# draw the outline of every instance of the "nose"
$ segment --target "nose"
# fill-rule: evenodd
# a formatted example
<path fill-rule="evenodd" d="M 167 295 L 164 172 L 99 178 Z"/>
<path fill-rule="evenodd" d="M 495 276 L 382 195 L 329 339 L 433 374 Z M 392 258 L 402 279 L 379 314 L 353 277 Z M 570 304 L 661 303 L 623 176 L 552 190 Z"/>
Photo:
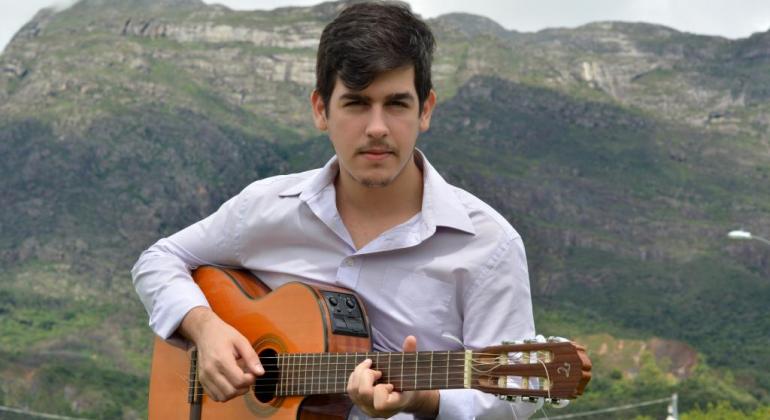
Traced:
<path fill-rule="evenodd" d="M 389 133 L 389 129 L 386 121 L 383 107 L 379 106 L 372 106 L 371 108 L 370 117 L 366 129 L 366 135 L 371 138 L 385 138 Z"/>

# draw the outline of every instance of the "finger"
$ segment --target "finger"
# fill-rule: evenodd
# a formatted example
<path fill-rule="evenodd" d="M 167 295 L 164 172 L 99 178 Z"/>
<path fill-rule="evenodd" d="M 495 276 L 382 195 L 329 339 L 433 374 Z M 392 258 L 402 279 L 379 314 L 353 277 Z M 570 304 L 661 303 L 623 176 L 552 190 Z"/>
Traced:
<path fill-rule="evenodd" d="M 234 396 L 233 390 L 251 386 L 254 382 L 254 375 L 250 373 L 244 373 L 243 369 L 238 364 L 236 360 L 230 355 L 224 355 L 224 358 L 217 361 L 215 365 L 217 375 L 212 375 L 212 379 L 216 382 L 220 390 L 224 392 L 230 397 Z M 226 382 L 226 387 L 222 382 Z"/>
<path fill-rule="evenodd" d="M 211 400 L 215 401 L 219 401 L 219 399 L 217 391 L 211 388 L 209 385 L 205 384 L 201 381 L 200 381 L 204 391 L 204 395 L 207 395 Z"/>
<path fill-rule="evenodd" d="M 352 397 L 358 394 L 358 389 L 360 380 L 359 379 L 362 374 L 365 370 L 368 370 L 372 363 L 371 359 L 367 359 L 357 365 L 353 372 L 350 375 L 348 379 L 348 385 L 346 388 L 347 393 Z"/>
<path fill-rule="evenodd" d="M 364 396 L 369 400 L 371 400 L 375 383 L 382 375 L 382 372 L 370 369 L 367 369 L 359 373 L 358 380 L 358 394 Z"/>
<path fill-rule="evenodd" d="M 213 378 L 212 384 L 212 388 L 216 388 L 217 401 L 223 402 L 228 400 L 238 395 L 238 390 L 229 381 L 224 375 L 219 375 L 215 378 Z"/>
<path fill-rule="evenodd" d="M 415 336 L 410 335 L 406 337 L 403 343 L 403 351 L 406 352 L 415 352 L 417 349 L 417 341 Z"/>
<path fill-rule="evenodd" d="M 240 370 L 244 372 L 244 378 L 245 382 L 243 387 L 238 389 L 247 390 L 250 386 L 254 385 L 258 377 L 249 371 L 245 361 L 242 359 L 237 359 L 236 362 Z"/>
<path fill-rule="evenodd" d="M 393 392 L 394 387 L 390 384 L 377 384 L 373 390 L 373 399 L 372 404 L 375 410 L 380 411 L 384 411 L 391 410 L 398 407 L 399 398 L 393 399 L 392 394 L 400 394 Z"/>
<path fill-rule="evenodd" d="M 249 372 L 250 372 L 257 376 L 264 375 L 265 371 L 254 349 L 248 341 L 244 338 L 243 340 L 236 340 L 235 347 L 238 354 L 237 355 L 246 362 L 246 366 Z"/>
<path fill-rule="evenodd" d="M 225 394 L 219 388 L 216 382 L 211 380 L 211 378 L 204 379 L 201 377 L 200 382 L 204 389 L 205 394 L 209 396 L 213 400 L 217 402 L 223 401 L 227 400 Z"/>

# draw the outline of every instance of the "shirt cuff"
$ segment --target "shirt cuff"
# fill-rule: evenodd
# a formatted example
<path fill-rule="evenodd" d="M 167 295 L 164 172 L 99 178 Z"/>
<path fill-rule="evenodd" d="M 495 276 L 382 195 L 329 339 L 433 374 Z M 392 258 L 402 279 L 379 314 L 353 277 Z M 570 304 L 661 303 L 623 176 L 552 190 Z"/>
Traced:
<path fill-rule="evenodd" d="M 210 306 L 204 295 L 198 286 L 193 282 L 179 282 L 170 287 L 166 287 L 157 297 L 156 302 L 156 306 L 150 318 L 150 326 L 157 335 L 166 340 L 171 344 L 183 347 L 187 347 L 189 343 L 176 332 L 187 313 L 194 308 L 200 306 L 209 308 Z"/>
<path fill-rule="evenodd" d="M 467 420 L 471 419 L 478 420 L 519 419 L 528 419 L 539 406 L 531 403 L 512 403 L 501 400 L 492 395 L 469 389 L 440 390 L 439 413 L 437 419 L 442 420 Z"/>
<path fill-rule="evenodd" d="M 464 390 L 440 390 L 439 411 L 437 419 L 444 420 L 462 420 L 476 418 L 473 414 L 474 410 L 474 396 L 472 391 Z"/>

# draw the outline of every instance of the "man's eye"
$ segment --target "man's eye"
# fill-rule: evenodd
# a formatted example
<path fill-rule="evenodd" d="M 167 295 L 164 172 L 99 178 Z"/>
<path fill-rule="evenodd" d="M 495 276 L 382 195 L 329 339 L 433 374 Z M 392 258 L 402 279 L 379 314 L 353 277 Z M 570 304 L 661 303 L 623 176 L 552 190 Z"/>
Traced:
<path fill-rule="evenodd" d="M 408 104 L 404 102 L 396 101 L 397 102 L 392 102 L 389 104 L 394 106 L 406 108 L 408 107 Z"/>
<path fill-rule="evenodd" d="M 351 101 L 344 104 L 345 107 L 352 106 L 360 106 L 364 104 L 363 102 L 359 101 Z"/>

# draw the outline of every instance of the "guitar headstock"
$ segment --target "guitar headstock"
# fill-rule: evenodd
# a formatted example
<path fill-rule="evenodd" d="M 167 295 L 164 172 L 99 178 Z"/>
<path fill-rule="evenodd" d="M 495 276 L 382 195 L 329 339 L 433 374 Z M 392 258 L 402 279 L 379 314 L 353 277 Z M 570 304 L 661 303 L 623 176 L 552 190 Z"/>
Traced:
<path fill-rule="evenodd" d="M 591 377 L 592 364 L 586 354 L 584 347 L 565 339 L 552 337 L 547 340 L 541 338 L 519 342 L 505 342 L 501 345 L 489 347 L 473 352 L 471 379 L 471 387 L 487 393 L 495 394 L 507 400 L 521 399 L 533 401 L 543 398 L 555 404 L 565 400 L 573 399 L 582 394 Z"/>

